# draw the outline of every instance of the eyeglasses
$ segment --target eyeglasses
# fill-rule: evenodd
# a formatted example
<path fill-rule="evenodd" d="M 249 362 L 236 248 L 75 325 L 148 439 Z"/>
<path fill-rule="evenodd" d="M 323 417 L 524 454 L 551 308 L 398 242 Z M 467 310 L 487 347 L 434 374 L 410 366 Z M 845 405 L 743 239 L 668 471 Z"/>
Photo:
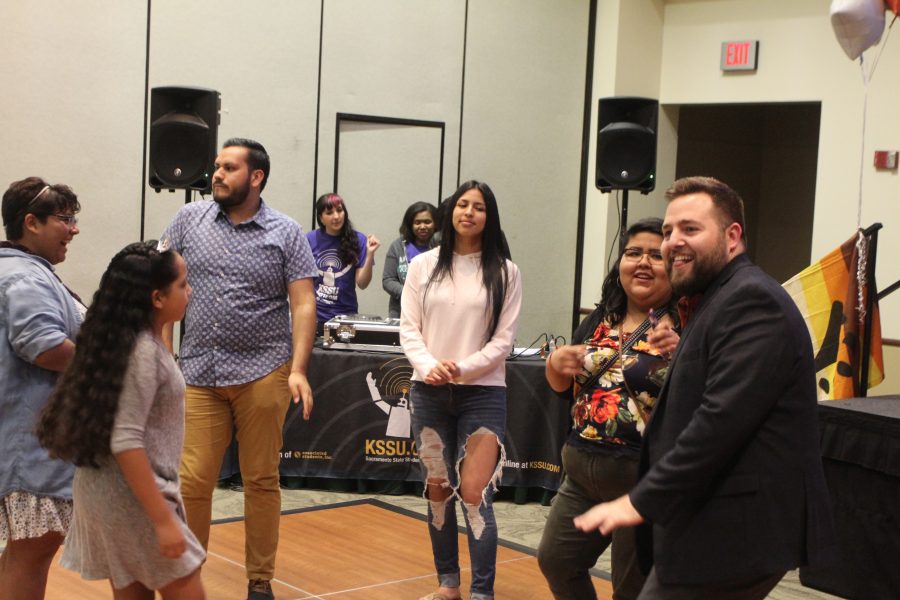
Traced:
<path fill-rule="evenodd" d="M 58 214 L 54 214 L 50 215 L 56 218 L 65 223 L 67 227 L 71 228 L 76 226 L 78 222 L 78 218 L 74 215 Z"/>
<path fill-rule="evenodd" d="M 658 265 L 663 263 L 663 257 L 660 250 L 645 250 L 635 247 L 627 247 L 623 252 L 623 260 L 626 260 L 630 262 L 637 263 L 641 261 L 645 254 L 648 258 L 650 263 Z"/>

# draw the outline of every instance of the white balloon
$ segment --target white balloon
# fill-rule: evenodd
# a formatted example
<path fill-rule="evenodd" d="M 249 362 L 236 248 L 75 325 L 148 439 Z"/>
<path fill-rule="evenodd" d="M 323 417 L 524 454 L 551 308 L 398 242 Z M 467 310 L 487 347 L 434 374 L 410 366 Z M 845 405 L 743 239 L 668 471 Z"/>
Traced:
<path fill-rule="evenodd" d="M 883 0 L 832 0 L 830 11 L 831 23 L 838 41 L 849 58 L 854 61 L 867 49 L 879 41 L 883 32 L 885 24 L 885 5 Z"/>

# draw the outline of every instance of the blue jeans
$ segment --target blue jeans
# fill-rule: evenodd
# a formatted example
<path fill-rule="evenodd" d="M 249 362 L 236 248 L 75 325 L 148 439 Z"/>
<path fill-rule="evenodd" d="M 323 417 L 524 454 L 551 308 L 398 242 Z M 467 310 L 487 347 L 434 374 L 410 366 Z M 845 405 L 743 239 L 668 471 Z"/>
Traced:
<path fill-rule="evenodd" d="M 499 447 L 499 459 L 491 479 L 482 492 L 482 502 L 477 505 L 463 504 L 472 569 L 471 600 L 492 600 L 496 570 L 497 528 L 492 506 L 492 497 L 497 488 L 505 458 L 504 442 L 506 423 L 506 388 L 497 386 L 457 385 L 431 386 L 421 382 L 413 382 L 410 394 L 412 428 L 425 481 L 444 480 L 453 493 L 444 501 L 429 501 L 428 525 L 439 585 L 445 587 L 459 587 L 460 583 L 457 531 L 456 500 L 460 498 L 460 466 L 466 454 L 466 444 L 470 435 L 494 434 Z"/>

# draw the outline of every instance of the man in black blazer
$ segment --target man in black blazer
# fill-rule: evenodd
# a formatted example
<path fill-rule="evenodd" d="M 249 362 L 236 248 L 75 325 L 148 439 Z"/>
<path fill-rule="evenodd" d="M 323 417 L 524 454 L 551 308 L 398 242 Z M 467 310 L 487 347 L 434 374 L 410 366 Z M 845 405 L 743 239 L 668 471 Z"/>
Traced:
<path fill-rule="evenodd" d="M 747 256 L 742 199 L 729 187 L 713 178 L 694 177 L 677 180 L 665 194 L 669 202 L 664 223 L 662 250 L 675 295 L 692 300 L 693 307 L 643 439 L 640 481 L 628 495 L 595 507 L 575 520 L 583 530 L 599 529 L 605 534 L 618 527 L 647 523 L 638 530 L 638 551 L 643 565 L 652 567 L 640 598 L 764 598 L 790 568 L 827 561 L 834 549 L 833 527 L 818 443 L 815 374 L 810 337 L 796 306 L 778 283 L 750 262 Z"/>

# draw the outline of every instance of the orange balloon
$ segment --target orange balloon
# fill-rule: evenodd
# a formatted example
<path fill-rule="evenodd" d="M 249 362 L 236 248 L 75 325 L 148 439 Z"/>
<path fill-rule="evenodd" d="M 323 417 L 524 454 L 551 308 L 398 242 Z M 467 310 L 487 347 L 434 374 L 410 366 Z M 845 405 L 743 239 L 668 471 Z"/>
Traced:
<path fill-rule="evenodd" d="M 886 0 L 884 1 L 886 8 L 887 8 L 894 12 L 895 15 L 900 15 L 900 0 Z"/>

